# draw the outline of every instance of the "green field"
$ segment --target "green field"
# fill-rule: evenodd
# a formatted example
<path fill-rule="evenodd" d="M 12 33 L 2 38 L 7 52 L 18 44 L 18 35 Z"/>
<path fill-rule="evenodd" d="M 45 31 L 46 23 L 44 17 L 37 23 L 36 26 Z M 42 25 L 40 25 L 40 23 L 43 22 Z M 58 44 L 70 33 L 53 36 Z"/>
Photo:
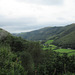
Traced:
<path fill-rule="evenodd" d="M 43 50 L 51 50 L 49 49 L 56 51 L 54 52 L 59 52 L 61 56 L 63 53 L 67 53 L 69 55 L 67 56 L 75 55 L 75 50 L 69 49 L 57 49 L 57 46 L 53 45 L 52 46 L 52 42 L 55 40 L 49 40 L 45 42 L 45 45 L 43 45 Z"/>
<path fill-rule="evenodd" d="M 53 45 L 52 46 L 52 42 L 55 40 L 49 40 L 45 42 L 45 45 L 43 45 L 43 50 L 48 50 L 52 49 L 53 50 L 57 48 L 57 46 Z"/>
<path fill-rule="evenodd" d="M 51 49 L 55 51 L 55 52 L 59 52 L 61 56 L 63 53 L 67 53 L 69 55 L 67 56 L 75 55 L 75 50 L 69 49 L 56 49 L 56 46 L 54 45 L 50 45 L 53 47 L 49 48 L 51 47 L 44 47 L 43 50 L 50 50 Z M 57 50 L 54 50 L 55 49 Z"/>
<path fill-rule="evenodd" d="M 47 40 L 49 41 L 45 42 L 45 44 L 50 44 L 55 40 Z"/>
<path fill-rule="evenodd" d="M 75 52 L 75 50 L 67 49 L 56 49 L 58 50 L 53 50 L 57 52 L 64 53 Z"/>
<path fill-rule="evenodd" d="M 44 45 L 43 50 L 51 50 L 49 49 L 54 50 L 58 47 L 57 46 L 50 44 L 52 45 L 47 46 L 49 47 L 45 46 Z"/>
<path fill-rule="evenodd" d="M 58 52 L 61 54 L 66 53 L 68 53 L 68 56 L 75 55 L 75 50 L 69 49 L 58 49 L 53 51 Z"/>

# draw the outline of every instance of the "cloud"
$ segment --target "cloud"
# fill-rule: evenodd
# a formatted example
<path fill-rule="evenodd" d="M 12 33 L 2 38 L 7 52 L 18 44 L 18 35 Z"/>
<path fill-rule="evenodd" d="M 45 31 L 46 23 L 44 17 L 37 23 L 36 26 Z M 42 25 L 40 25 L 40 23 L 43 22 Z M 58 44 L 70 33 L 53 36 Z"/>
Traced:
<path fill-rule="evenodd" d="M 41 25 L 37 25 L 37 21 L 36 18 L 32 17 L 28 17 L 20 18 L 16 19 L 18 18 L 13 19 L 9 19 L 8 17 L 8 19 L 2 16 L 0 18 L 0 28 L 2 28 L 8 31 L 8 32 L 15 33 L 23 32 L 27 32 L 38 29 L 42 27 Z"/>
<path fill-rule="evenodd" d="M 67 25 L 67 24 L 75 22 L 75 0 L 0 0 L 0 27 L 5 28 L 3 29 L 9 30 L 7 31 L 14 33 L 12 32 L 17 32 L 30 31 L 38 28 L 38 29 L 42 27 L 50 26 L 54 26 Z"/>
<path fill-rule="evenodd" d="M 63 1 L 65 0 L 16 0 L 22 2 L 26 2 L 36 4 L 49 5 L 59 5 L 63 4 Z"/>

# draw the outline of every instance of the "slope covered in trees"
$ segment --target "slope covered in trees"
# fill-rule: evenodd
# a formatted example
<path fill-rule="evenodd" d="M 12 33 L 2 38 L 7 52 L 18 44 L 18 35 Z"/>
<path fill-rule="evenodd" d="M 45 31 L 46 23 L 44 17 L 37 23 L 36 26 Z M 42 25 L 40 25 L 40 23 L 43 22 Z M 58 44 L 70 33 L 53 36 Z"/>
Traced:
<path fill-rule="evenodd" d="M 47 27 L 39 30 L 37 30 L 30 32 L 17 34 L 13 34 L 13 35 L 18 36 L 20 36 L 25 39 L 35 41 L 41 40 L 45 40 L 55 36 L 62 32 L 64 29 L 63 27 Z"/>
<path fill-rule="evenodd" d="M 58 35 L 55 41 L 54 40 L 54 44 L 55 44 L 61 47 L 67 48 L 71 48 L 75 49 L 75 24 L 71 24 L 71 25 L 65 27 L 65 31 L 64 31 Z"/>

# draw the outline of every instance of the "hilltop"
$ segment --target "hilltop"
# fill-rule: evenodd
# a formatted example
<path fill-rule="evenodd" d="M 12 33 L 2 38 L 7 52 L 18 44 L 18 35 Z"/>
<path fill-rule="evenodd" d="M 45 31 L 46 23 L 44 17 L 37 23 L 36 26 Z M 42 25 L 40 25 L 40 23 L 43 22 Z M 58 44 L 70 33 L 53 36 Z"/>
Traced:
<path fill-rule="evenodd" d="M 6 31 L 5 30 L 0 28 L 0 40 L 1 40 L 8 36 L 10 33 Z"/>

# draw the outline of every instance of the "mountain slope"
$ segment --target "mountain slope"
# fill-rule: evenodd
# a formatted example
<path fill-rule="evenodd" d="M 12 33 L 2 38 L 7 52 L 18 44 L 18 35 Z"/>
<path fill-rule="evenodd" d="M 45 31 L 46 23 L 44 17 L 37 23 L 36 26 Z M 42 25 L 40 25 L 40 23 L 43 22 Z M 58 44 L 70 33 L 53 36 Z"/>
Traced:
<path fill-rule="evenodd" d="M 36 41 L 39 40 L 45 40 L 55 36 L 62 32 L 64 29 L 63 27 L 48 27 L 41 29 L 30 32 L 25 33 L 15 34 L 15 36 L 20 36 L 25 39 L 30 40 Z"/>
<path fill-rule="evenodd" d="M 8 36 L 10 33 L 0 28 L 0 40 L 1 40 Z"/>
<path fill-rule="evenodd" d="M 30 32 L 17 34 L 14 36 L 20 36 L 25 39 L 35 41 L 43 40 L 47 40 L 51 39 L 55 41 L 52 43 L 58 46 L 60 46 L 64 48 L 74 48 L 75 50 L 75 24 L 71 24 L 63 27 L 48 27 L 38 30 Z"/>
<path fill-rule="evenodd" d="M 73 31 L 75 31 L 75 24 L 73 24 L 63 27 L 48 27 L 37 30 L 30 32 L 24 33 L 14 34 L 12 34 L 16 36 L 20 36 L 25 39 L 30 40 L 36 41 L 39 40 L 44 40 L 53 39 L 57 39 L 62 38 L 62 37 L 67 35 L 71 33 Z"/>
<path fill-rule="evenodd" d="M 58 37 L 54 42 L 54 44 L 58 45 L 59 46 L 67 48 L 74 48 L 75 50 L 75 24 L 71 24 L 71 25 L 65 27 L 66 30 L 59 34 Z"/>
<path fill-rule="evenodd" d="M 60 37 L 62 37 L 69 34 L 74 31 L 75 31 L 75 24 L 72 24 L 64 27 L 64 31 L 59 34 Z"/>

